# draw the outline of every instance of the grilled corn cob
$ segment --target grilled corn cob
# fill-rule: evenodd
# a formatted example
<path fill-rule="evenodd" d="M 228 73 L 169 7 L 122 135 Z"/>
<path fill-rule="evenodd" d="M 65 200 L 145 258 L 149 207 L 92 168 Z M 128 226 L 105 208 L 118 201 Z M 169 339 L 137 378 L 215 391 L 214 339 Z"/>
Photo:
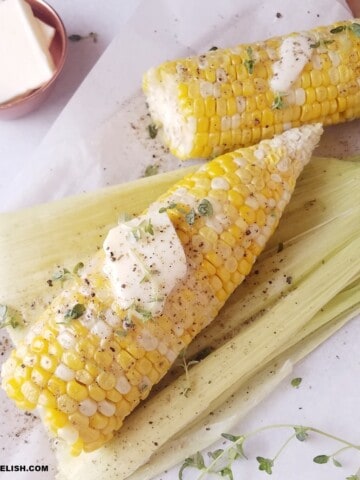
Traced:
<path fill-rule="evenodd" d="M 318 124 L 290 130 L 270 140 L 265 140 L 258 145 L 226 154 L 202 166 L 199 170 L 180 181 L 149 208 L 166 215 L 173 226 L 185 257 L 186 271 L 168 295 L 163 310 L 150 319 L 141 310 L 121 309 L 114 295 L 113 285 L 104 270 L 105 250 L 98 253 L 83 272 L 64 284 L 63 290 L 33 327 L 25 339 L 11 354 L 2 369 L 2 387 L 21 409 L 32 409 L 38 407 L 50 431 L 67 442 L 73 454 L 92 451 L 111 439 L 122 424 L 124 419 L 149 392 L 152 386 L 162 378 L 183 348 L 189 344 L 196 334 L 212 321 L 229 296 L 250 271 L 256 258 L 275 229 L 294 188 L 297 177 L 307 162 L 322 133 L 322 127 Z M 148 229 L 147 235 L 155 233 Z"/>
<path fill-rule="evenodd" d="M 164 140 L 173 154 L 182 159 L 199 157 L 209 158 L 237 148 L 254 144 L 265 138 L 270 138 L 292 127 L 297 127 L 303 124 L 320 122 L 325 125 L 335 124 L 360 117 L 360 20 L 340 22 L 330 26 L 317 28 L 310 31 L 273 38 L 260 42 L 227 49 L 218 49 L 199 56 L 166 62 L 148 71 L 143 77 L 143 86 L 152 119 L 157 127 L 161 129 Z"/>

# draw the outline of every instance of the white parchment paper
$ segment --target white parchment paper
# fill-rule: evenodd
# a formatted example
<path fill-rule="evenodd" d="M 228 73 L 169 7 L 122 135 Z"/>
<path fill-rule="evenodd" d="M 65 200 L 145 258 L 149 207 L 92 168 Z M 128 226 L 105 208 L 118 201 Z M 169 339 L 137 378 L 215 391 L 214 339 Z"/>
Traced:
<path fill-rule="evenodd" d="M 181 163 L 166 152 L 158 140 L 150 140 L 146 132 L 149 121 L 140 88 L 142 74 L 149 67 L 167 59 L 205 51 L 212 46 L 230 46 L 296 30 L 301 30 L 351 17 L 350 12 L 342 0 L 304 0 L 297 2 L 286 0 L 185 0 L 144 0 L 134 16 L 120 32 L 49 131 L 39 148 L 29 159 L 26 167 L 2 191 L 2 210 L 10 210 L 138 178 L 149 164 L 157 164 L 160 171 L 178 167 Z M 304 389 L 296 392 L 285 384 L 262 406 L 256 409 L 255 416 L 248 421 L 249 427 L 258 420 L 265 425 L 272 413 L 280 419 L 285 411 L 299 423 L 312 418 L 311 411 L 329 416 L 341 401 L 334 388 L 334 398 L 323 405 L 321 401 L 328 385 L 321 372 L 331 372 L 333 380 L 348 396 L 342 407 L 347 409 L 354 393 L 351 375 L 358 376 L 359 362 L 353 365 L 352 354 L 356 355 L 356 347 L 353 336 L 359 335 L 359 322 L 350 324 L 344 332 L 307 359 L 304 369 L 306 377 Z M 0 435 L 1 463 L 17 465 L 49 464 L 49 473 L 0 472 L 0 480 L 50 480 L 54 479 L 55 463 L 46 434 L 37 420 L 17 411 L 1 392 L 1 415 L 8 418 L 7 427 Z M 328 129 L 320 148 L 319 153 L 345 156 L 360 148 L 356 136 L 360 122 Z M 329 470 L 326 466 L 321 470 L 303 470 L 301 478 L 331 480 L 340 478 L 338 469 Z M 273 475 L 274 480 L 300 478 L 285 462 L 280 476 Z M 344 414 L 344 435 L 350 431 L 349 415 L 360 425 L 360 418 L 352 411 Z M 344 352 L 342 362 L 334 361 L 333 348 Z M 162 480 L 177 479 L 177 470 L 161 475 Z M 256 466 L 252 466 L 252 479 L 263 478 L 264 473 L 256 472 Z M 315 383 L 315 400 L 310 391 Z M 300 410 L 306 406 L 305 417 Z"/>
<path fill-rule="evenodd" d="M 68 195 L 134 179 L 142 175 L 147 165 L 152 164 L 158 165 L 160 172 L 180 166 L 179 161 L 165 152 L 158 139 L 149 139 L 146 126 L 150 123 L 141 89 L 141 78 L 146 69 L 167 59 L 206 51 L 213 45 L 225 47 L 289 32 L 302 30 L 352 16 L 343 1 L 319 0 L 305 0 L 298 2 L 287 0 L 233 0 L 211 1 L 147 0 L 142 3 L 133 17 L 112 42 L 105 53 L 49 131 L 38 149 L 18 176 L 5 187 L 1 209 L 8 210 L 43 202 Z M 352 132 L 359 127 L 358 121 L 347 125 L 343 135 L 353 137 Z M 344 154 L 344 145 L 334 153 L 333 145 L 330 154 L 345 155 L 354 148 L 350 141 Z M 327 153 L 326 142 L 321 143 L 321 153 Z"/>

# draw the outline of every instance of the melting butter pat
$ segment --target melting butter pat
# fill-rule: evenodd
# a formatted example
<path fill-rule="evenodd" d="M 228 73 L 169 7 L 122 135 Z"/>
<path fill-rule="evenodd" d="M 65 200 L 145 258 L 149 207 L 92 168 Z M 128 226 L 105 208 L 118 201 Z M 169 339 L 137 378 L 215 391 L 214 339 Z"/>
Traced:
<path fill-rule="evenodd" d="M 50 44 L 55 32 L 53 28 L 41 22 L 34 16 L 29 4 L 22 0 L 1 0 L 0 6 L 0 105 L 38 88 L 50 80 L 53 75 L 55 68 L 49 49 Z"/>
<path fill-rule="evenodd" d="M 162 205 L 155 202 L 150 208 L 147 213 L 125 222 L 110 230 L 104 242 L 105 257 L 104 272 L 109 279 L 118 304 L 124 309 L 131 309 L 138 313 L 144 320 L 161 314 L 169 294 L 180 280 L 184 278 L 187 271 L 187 263 L 184 250 L 176 231 L 167 213 L 165 212 L 160 213 Z"/>

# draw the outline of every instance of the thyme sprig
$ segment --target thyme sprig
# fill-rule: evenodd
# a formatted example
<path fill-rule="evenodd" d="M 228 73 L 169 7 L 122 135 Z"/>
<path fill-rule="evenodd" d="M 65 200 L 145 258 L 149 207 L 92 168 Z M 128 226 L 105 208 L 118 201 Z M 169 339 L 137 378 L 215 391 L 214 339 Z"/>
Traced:
<path fill-rule="evenodd" d="M 342 467 L 341 463 L 337 458 L 339 454 L 346 450 L 351 449 L 360 451 L 360 446 L 326 432 L 310 426 L 306 426 L 287 424 L 275 424 L 259 428 L 246 434 L 238 435 L 233 435 L 225 432 L 221 436 L 230 442 L 225 448 L 212 451 L 207 453 L 209 459 L 208 463 L 199 451 L 194 455 L 185 459 L 179 471 L 178 479 L 183 480 L 183 473 L 186 468 L 196 468 L 200 472 L 195 480 L 201 480 L 208 474 L 216 474 L 220 477 L 225 477 L 234 480 L 233 465 L 236 460 L 249 458 L 245 455 L 244 445 L 248 439 L 264 431 L 284 428 L 293 430 L 291 434 L 282 444 L 276 453 L 272 458 L 268 458 L 261 456 L 257 456 L 258 469 L 271 475 L 276 461 L 291 441 L 295 439 L 302 442 L 306 441 L 309 437 L 309 433 L 317 434 L 343 444 L 343 447 L 330 454 L 321 454 L 314 457 L 313 462 L 317 464 L 325 464 L 331 461 L 335 467 Z M 346 477 L 346 480 L 360 480 L 360 468 L 356 473 L 350 476 Z"/>

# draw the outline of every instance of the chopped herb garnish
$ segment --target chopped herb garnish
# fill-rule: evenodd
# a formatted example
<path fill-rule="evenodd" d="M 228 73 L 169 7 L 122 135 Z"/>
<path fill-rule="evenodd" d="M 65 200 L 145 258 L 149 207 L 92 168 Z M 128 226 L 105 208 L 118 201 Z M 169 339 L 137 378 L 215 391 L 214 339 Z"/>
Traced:
<path fill-rule="evenodd" d="M 69 41 L 73 42 L 77 42 L 88 39 L 92 39 L 94 43 L 96 43 L 98 39 L 98 34 L 94 32 L 90 32 L 89 34 L 85 36 L 78 34 L 72 34 L 68 36 Z"/>
<path fill-rule="evenodd" d="M 341 25 L 337 27 L 330 30 L 330 31 L 331 34 L 335 34 L 340 33 L 346 30 L 350 31 L 356 35 L 354 36 L 360 37 L 360 24 L 356 23 L 352 23 L 352 24 L 347 26 L 345 25 Z"/>
<path fill-rule="evenodd" d="M 79 271 L 80 270 L 84 267 L 84 263 L 82 262 L 78 262 L 80 263 L 77 263 L 73 269 L 73 273 L 76 275 L 78 275 Z"/>
<path fill-rule="evenodd" d="M 195 221 L 195 210 L 192 208 L 185 216 L 186 221 L 189 225 L 193 225 Z"/>
<path fill-rule="evenodd" d="M 154 231 L 153 226 L 151 222 L 151 219 L 147 220 L 143 220 L 138 226 L 134 227 L 131 228 L 131 233 L 137 242 L 138 241 L 142 238 L 142 234 L 145 233 L 149 234 L 153 236 L 154 235 Z"/>
<path fill-rule="evenodd" d="M 330 40 L 324 39 L 323 40 L 319 40 L 316 42 L 312 44 L 310 44 L 310 48 L 317 48 L 321 46 L 326 46 L 334 42 L 334 40 Z"/>
<path fill-rule="evenodd" d="M 21 319 L 19 314 L 5 305 L 0 305 L 0 328 L 10 327 L 14 329 L 18 327 L 23 325 L 23 321 Z"/>
<path fill-rule="evenodd" d="M 174 203 L 171 203 L 167 206 L 166 207 L 162 207 L 159 209 L 159 213 L 163 213 L 170 209 L 171 210 L 176 210 L 180 213 L 182 214 L 186 214 L 187 213 L 185 209 L 184 209 L 176 203 L 172 202 Z"/>
<path fill-rule="evenodd" d="M 73 320 L 79 318 L 84 314 L 86 309 L 84 305 L 79 303 L 76 303 L 71 309 L 67 310 L 67 311 L 64 316 L 64 319 L 68 321 Z"/>
<path fill-rule="evenodd" d="M 146 177 L 152 176 L 158 174 L 159 169 L 159 165 L 158 165 L 152 164 L 154 165 L 148 165 L 146 168 L 143 176 Z"/>
<path fill-rule="evenodd" d="M 345 25 L 341 25 L 337 27 L 330 30 L 331 35 L 332 34 L 336 34 L 345 31 L 347 27 Z"/>
<path fill-rule="evenodd" d="M 209 200 L 205 199 L 202 199 L 198 206 L 198 213 L 202 216 L 209 216 L 213 215 L 213 209 L 212 205 Z"/>
<path fill-rule="evenodd" d="M 149 235 L 154 235 L 153 224 L 152 226 L 151 220 L 150 218 L 148 222 L 145 222 L 144 228 L 144 232 L 147 233 L 151 234 Z"/>
<path fill-rule="evenodd" d="M 291 384 L 294 388 L 298 388 L 300 385 L 302 381 L 302 378 L 300 377 L 296 377 L 291 380 Z"/>
<path fill-rule="evenodd" d="M 272 109 L 281 109 L 284 107 L 283 96 L 279 93 L 278 92 L 275 96 L 272 106 Z"/>
<path fill-rule="evenodd" d="M 348 28 L 358 37 L 360 37 L 360 24 L 356 23 L 354 23 Z"/>
<path fill-rule="evenodd" d="M 254 69 L 255 61 L 253 54 L 253 51 L 251 47 L 248 47 L 247 49 L 248 59 L 244 60 L 244 65 L 247 70 L 249 74 L 253 74 Z"/>
<path fill-rule="evenodd" d="M 152 139 L 156 138 L 158 131 L 158 129 L 155 124 L 151 124 L 149 125 L 148 126 L 148 130 L 150 138 Z"/>
<path fill-rule="evenodd" d="M 148 310 L 141 307 L 137 305 L 134 308 L 135 312 L 136 312 L 140 315 L 141 315 L 143 321 L 147 321 L 151 319 L 152 318 L 152 314 L 151 311 Z"/>
<path fill-rule="evenodd" d="M 218 47 L 217 46 L 213 46 L 208 50 L 210 51 L 214 51 L 218 50 Z"/>

